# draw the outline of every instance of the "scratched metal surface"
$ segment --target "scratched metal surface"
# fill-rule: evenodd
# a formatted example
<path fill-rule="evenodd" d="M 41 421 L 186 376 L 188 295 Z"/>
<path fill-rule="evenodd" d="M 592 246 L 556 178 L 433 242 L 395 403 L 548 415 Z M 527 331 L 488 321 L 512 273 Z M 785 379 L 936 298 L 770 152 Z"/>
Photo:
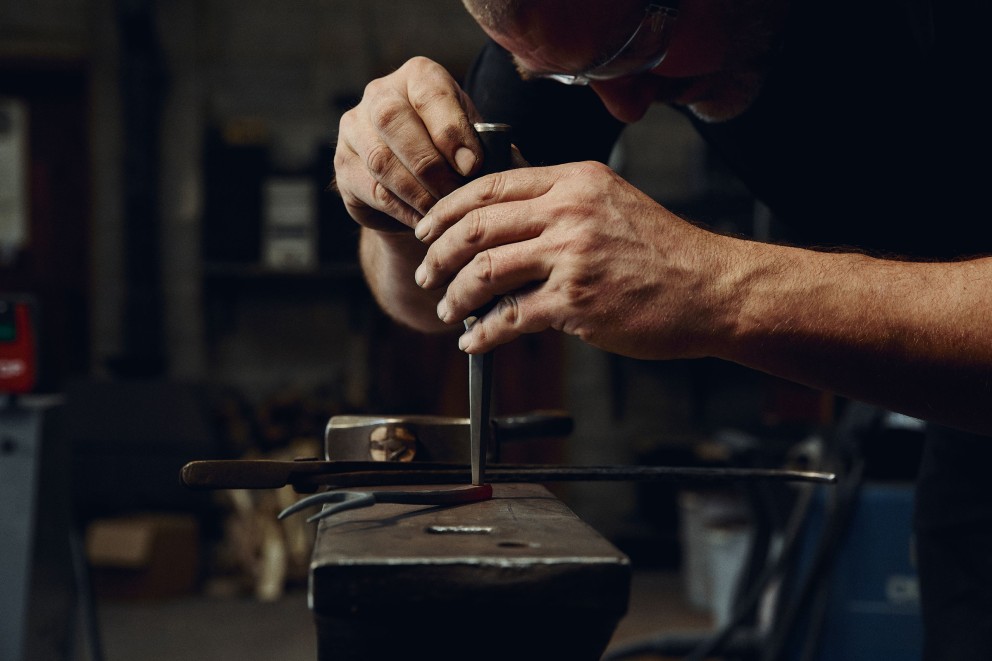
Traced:
<path fill-rule="evenodd" d="M 451 507 L 382 504 L 369 508 L 344 512 L 320 522 L 311 563 L 310 602 L 317 623 L 320 659 L 381 658 L 400 651 L 430 653 L 431 658 L 457 658 L 472 641 L 487 640 L 485 653 L 472 644 L 475 658 L 557 658 L 566 651 L 572 659 L 598 658 L 628 606 L 631 567 L 628 558 L 578 517 L 544 487 L 536 484 L 495 484 L 493 500 Z"/>
<path fill-rule="evenodd" d="M 426 599 L 406 590 L 431 578 L 430 600 L 435 603 L 449 598 L 461 602 L 474 596 L 491 601 L 501 592 L 514 599 L 523 591 L 543 593 L 543 599 L 593 600 L 598 608 L 625 610 L 630 571 L 628 558 L 572 512 L 543 486 L 532 484 L 496 484 L 492 500 L 460 506 L 440 507 L 387 504 L 341 513 L 319 524 L 311 566 L 314 609 L 318 611 L 375 605 L 389 593 L 391 602 Z M 607 594 L 572 594 L 568 582 L 592 581 L 609 590 Z M 553 587 L 562 591 L 560 596 L 546 591 Z"/>

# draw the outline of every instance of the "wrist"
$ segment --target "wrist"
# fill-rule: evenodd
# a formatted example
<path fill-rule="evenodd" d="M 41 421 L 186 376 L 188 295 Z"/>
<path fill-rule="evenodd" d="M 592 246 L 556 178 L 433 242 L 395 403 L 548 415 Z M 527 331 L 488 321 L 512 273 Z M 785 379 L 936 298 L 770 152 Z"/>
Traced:
<path fill-rule="evenodd" d="M 406 270 L 409 265 L 413 264 L 415 269 L 426 253 L 426 248 L 414 235 L 412 231 L 396 232 L 374 230 L 364 226 L 361 230 L 360 245 L 360 253 L 363 265 L 374 263 L 379 270 L 384 268 Z M 411 270 L 411 281 L 413 271 Z"/>
<path fill-rule="evenodd" d="M 442 293 L 423 290 L 414 282 L 414 271 L 426 255 L 426 247 L 410 233 L 383 232 L 362 228 L 359 253 L 361 264 L 365 278 L 373 295 L 380 306 L 390 317 L 407 326 L 426 332 L 436 332 L 447 328 L 437 319 L 436 306 Z"/>
<path fill-rule="evenodd" d="M 743 357 L 756 350 L 754 346 L 761 344 L 770 324 L 776 323 L 769 315 L 777 308 L 771 302 L 778 299 L 777 290 L 780 286 L 791 261 L 786 255 L 778 253 L 775 246 L 751 240 L 726 236 L 718 236 L 719 248 L 714 251 L 716 262 L 712 268 L 713 277 L 712 290 L 714 294 L 710 324 L 708 355 L 741 363 Z"/>

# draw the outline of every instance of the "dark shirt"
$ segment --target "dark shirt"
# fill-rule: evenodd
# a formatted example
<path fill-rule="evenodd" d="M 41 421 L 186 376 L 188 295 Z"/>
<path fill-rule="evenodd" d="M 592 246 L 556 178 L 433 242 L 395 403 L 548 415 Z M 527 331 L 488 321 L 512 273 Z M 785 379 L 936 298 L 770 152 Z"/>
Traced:
<path fill-rule="evenodd" d="M 989 13 L 988 3 L 952 1 L 933 4 L 912 0 L 875 0 L 851 6 L 845 16 L 831 19 L 817 3 L 793 2 L 788 26 L 765 85 L 751 109 L 733 121 L 711 124 L 695 121 L 698 130 L 744 182 L 805 245 L 848 245 L 882 253 L 925 258 L 951 258 L 992 252 L 992 214 L 982 212 L 990 166 L 980 156 L 989 148 L 989 123 L 974 116 L 985 103 L 989 59 L 988 40 L 981 33 Z M 971 4 L 982 11 L 963 11 Z"/>
<path fill-rule="evenodd" d="M 566 86 L 549 80 L 522 81 L 509 54 L 493 42 L 488 42 L 478 57 L 466 78 L 465 87 L 486 121 L 503 122 L 512 125 L 514 143 L 531 165 L 539 166 L 586 160 L 606 161 L 624 125 L 610 115 L 596 96 L 587 88 Z"/>

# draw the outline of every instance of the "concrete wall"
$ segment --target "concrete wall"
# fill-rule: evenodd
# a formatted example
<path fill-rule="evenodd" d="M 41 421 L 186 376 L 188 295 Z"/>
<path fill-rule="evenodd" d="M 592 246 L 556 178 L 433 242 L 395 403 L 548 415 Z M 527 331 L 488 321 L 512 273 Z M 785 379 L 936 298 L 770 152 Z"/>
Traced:
<path fill-rule="evenodd" d="M 333 141 L 340 110 L 335 101 L 360 94 L 366 82 L 396 68 L 413 55 L 425 55 L 445 64 L 459 77 L 467 68 L 485 37 L 456 0 L 424 0 L 419 2 L 322 0 L 176 1 L 154 3 L 168 78 L 162 128 L 161 203 L 166 332 L 170 374 L 180 377 L 209 378 L 212 360 L 204 343 L 199 247 L 203 197 L 202 140 L 206 123 L 248 117 L 261 121 L 269 130 L 275 163 L 290 169 L 313 158 L 317 145 Z M 91 72 L 93 214 L 92 219 L 92 362 L 95 373 L 104 371 L 107 359 L 121 352 L 122 282 L 122 144 L 116 3 L 111 0 L 44 0 L 33 2 L 2 0 L 0 4 L 0 54 L 86 60 Z M 642 189 L 662 200 L 693 195 L 705 186 L 705 164 L 698 140 L 679 115 L 661 108 L 630 130 L 629 141 L 669 144 L 665 149 L 622 150 L 622 170 Z"/>
<path fill-rule="evenodd" d="M 249 117 L 267 127 L 274 166 L 289 170 L 310 164 L 320 144 L 333 143 L 340 114 L 339 100 L 358 96 L 370 79 L 396 68 L 412 55 L 423 54 L 452 64 L 453 70 L 465 70 L 483 36 L 457 2 L 319 1 L 294 2 L 213 0 L 159 3 L 159 20 L 171 78 L 164 128 L 163 210 L 166 234 L 164 238 L 171 368 L 176 376 L 219 379 L 257 390 L 270 383 L 301 382 L 305 385 L 340 374 L 354 375 L 353 353 L 343 347 L 362 349 L 362 340 L 349 331 L 342 301 L 330 292 L 326 299 L 294 304 L 242 297 L 239 311 L 242 323 L 215 346 L 204 347 L 199 265 L 196 259 L 203 198 L 200 157 L 205 124 Z M 264 323 L 276 317 L 305 319 L 288 334 L 286 324 Z"/>

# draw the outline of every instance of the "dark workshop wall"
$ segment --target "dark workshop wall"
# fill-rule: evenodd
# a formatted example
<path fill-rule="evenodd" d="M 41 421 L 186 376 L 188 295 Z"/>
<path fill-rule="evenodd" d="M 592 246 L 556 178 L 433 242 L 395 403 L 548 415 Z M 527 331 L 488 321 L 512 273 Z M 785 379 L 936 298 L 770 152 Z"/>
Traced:
<path fill-rule="evenodd" d="M 87 373 L 90 346 L 88 298 L 90 199 L 87 71 L 80 61 L 40 62 L 27 58 L 4 58 L 0 55 L 0 96 L 17 102 L 27 116 L 22 167 L 26 185 L 27 226 L 25 243 L 20 250 L 0 255 L 0 295 L 25 294 L 34 299 L 35 334 L 41 347 L 37 388 L 47 391 L 56 390 L 63 377 Z M 10 164 L 5 162 L 3 172 L 9 173 Z M 0 119 L 6 125 L 10 118 L 4 117 Z"/>
<path fill-rule="evenodd" d="M 484 38 L 457 0 L 362 0 L 172 0 L 50 0 L 40 3 L 0 0 L 0 61 L 76 62 L 85 76 L 88 178 L 72 179 L 82 190 L 79 214 L 90 218 L 88 236 L 64 239 L 81 247 L 73 256 L 85 261 L 72 277 L 88 317 L 71 359 L 97 377 L 114 376 L 114 358 L 127 355 L 135 307 L 129 304 L 128 232 L 137 222 L 129 206 L 127 112 L 136 98 L 122 84 L 128 35 L 121 32 L 121 11 L 135 11 L 148 18 L 157 42 L 145 44 L 161 69 L 157 126 L 154 197 L 155 230 L 146 235 L 157 243 L 160 306 L 152 321 L 160 326 L 165 378 L 228 385 L 261 399 L 280 389 L 334 388 L 348 408 L 462 414 L 460 357 L 448 339 L 415 339 L 386 322 L 371 303 L 352 260 L 355 229 L 328 195 L 319 196 L 318 260 L 304 270 L 265 267 L 259 185 L 277 175 L 321 189 L 329 176 L 330 155 L 338 120 L 370 79 L 393 70 L 414 54 L 433 57 L 461 76 Z M 648 365 L 616 359 L 570 341 L 535 339 L 522 342 L 502 402 L 515 409 L 564 404 L 580 418 L 567 457 L 577 461 L 632 461 L 660 447 L 691 445 L 715 426 L 759 423 L 764 380 L 739 370 L 677 364 Z M 682 116 L 658 107 L 628 131 L 614 157 L 615 168 L 658 200 L 730 230 L 750 229 L 757 211 L 735 181 L 724 176 Z M 636 507 L 637 494 L 622 484 L 577 497 L 591 520 L 607 529 Z M 524 373 L 542 359 L 541 379 Z M 658 147 L 648 150 L 632 148 L 648 142 Z"/>

